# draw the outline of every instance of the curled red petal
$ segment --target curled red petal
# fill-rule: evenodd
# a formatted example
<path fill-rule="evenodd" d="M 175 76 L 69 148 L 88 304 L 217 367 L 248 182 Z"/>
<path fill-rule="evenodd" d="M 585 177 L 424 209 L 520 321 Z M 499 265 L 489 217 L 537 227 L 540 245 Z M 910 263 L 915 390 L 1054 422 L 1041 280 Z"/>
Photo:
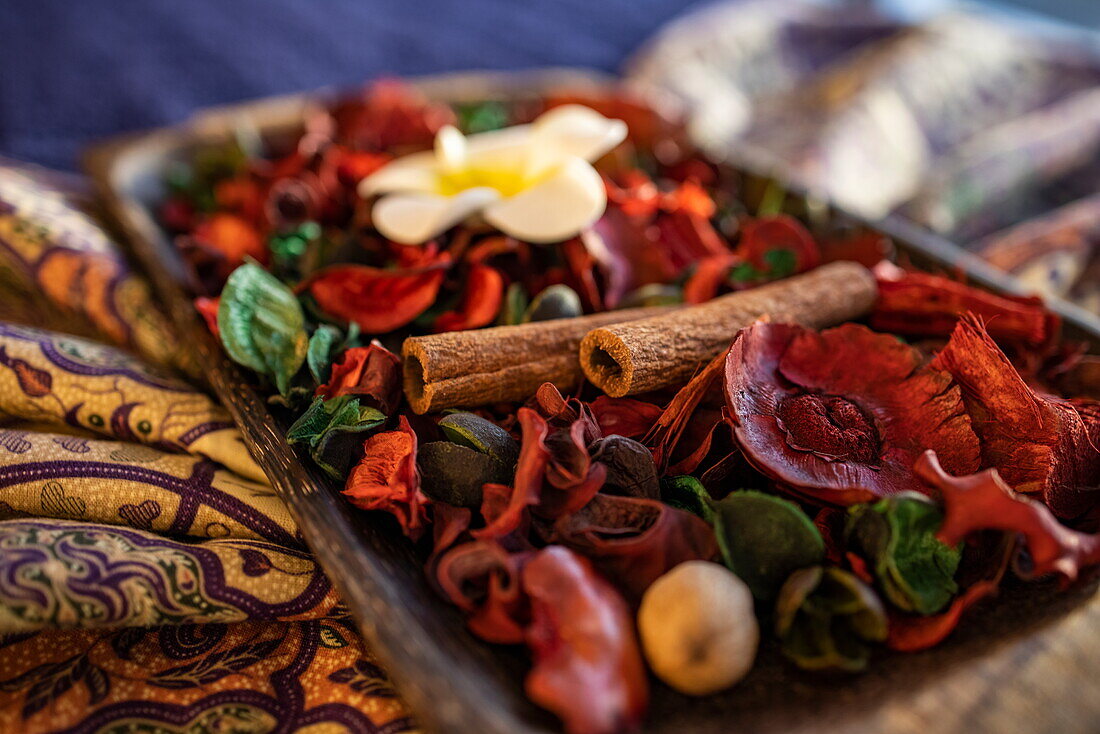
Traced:
<path fill-rule="evenodd" d="M 630 600 L 637 602 L 646 589 L 659 577 L 680 563 L 691 560 L 709 560 L 716 556 L 718 550 L 713 531 L 707 523 L 694 514 L 676 509 L 656 500 L 612 495 L 598 494 L 582 510 L 558 519 L 554 527 L 554 536 L 557 541 L 589 558 L 606 577 L 613 580 Z"/>
<path fill-rule="evenodd" d="M 891 649 L 903 652 L 914 652 L 934 647 L 944 640 L 957 626 L 964 612 L 981 600 L 996 592 L 999 584 L 998 580 L 981 580 L 969 587 L 952 601 L 947 610 L 935 615 L 926 616 L 891 614 L 886 645 Z"/>
<path fill-rule="evenodd" d="M 535 664 L 525 680 L 526 693 L 533 701 L 561 718 L 568 734 L 611 734 L 638 729 L 648 704 L 648 682 L 634 631 L 633 617 L 627 605 L 611 585 L 595 573 L 586 560 L 568 549 L 558 546 L 549 546 L 536 554 L 523 569 L 522 584 L 530 600 L 532 621 L 524 634 Z"/>
<path fill-rule="evenodd" d="M 953 470 L 966 474 L 979 467 L 979 446 L 957 386 L 946 373 L 925 365 L 920 352 L 889 335 L 877 333 L 854 323 L 817 333 L 796 325 L 759 322 L 739 333 L 726 359 L 725 385 L 728 414 L 738 443 L 751 465 L 787 489 L 818 501 L 847 505 L 917 487 L 911 467 L 923 450 L 933 447 Z"/>
<path fill-rule="evenodd" d="M 659 245 L 664 251 L 674 271 L 678 272 L 687 266 L 708 257 L 723 256 L 729 254 L 729 248 L 708 219 L 690 210 L 677 210 L 659 215 L 656 220 Z"/>
<path fill-rule="evenodd" d="M 973 313 L 988 323 L 991 335 L 998 341 L 1023 344 L 1033 347 L 1044 347 L 1056 340 L 1060 324 L 1057 315 L 1044 308 L 1041 299 L 997 295 L 944 277 L 925 273 L 903 271 L 895 267 L 875 269 L 878 291 L 878 297 L 870 319 L 871 328 L 912 336 L 944 337 L 950 334 L 961 317 L 968 313 Z"/>
<path fill-rule="evenodd" d="M 450 255 L 445 252 L 438 255 L 434 264 L 400 270 L 390 270 L 358 265 L 345 265 L 326 268 L 313 275 L 301 286 L 311 294 L 321 309 L 331 316 L 357 323 L 364 332 L 371 334 L 386 333 L 409 323 L 433 304 L 450 263 Z"/>
<path fill-rule="evenodd" d="M 397 430 L 377 433 L 364 442 L 364 458 L 352 469 L 343 492 L 356 507 L 367 510 L 380 510 L 390 513 L 397 519 L 406 535 L 415 539 L 422 533 L 425 525 L 425 510 L 428 500 L 420 491 L 420 479 L 416 464 L 417 439 L 406 418 L 401 416 Z"/>
<path fill-rule="evenodd" d="M 1028 551 L 1027 558 L 1017 564 L 1017 572 L 1028 579 L 1056 573 L 1066 582 L 1076 579 L 1081 569 L 1100 564 L 1100 535 L 1081 533 L 1063 526 L 1043 504 L 1014 493 L 993 468 L 967 476 L 951 476 L 941 466 L 935 453 L 930 451 L 920 457 L 914 470 L 925 483 L 939 491 L 944 505 L 944 520 L 938 535 L 942 542 L 953 545 L 978 530 L 999 530 L 1019 534 Z"/>
<path fill-rule="evenodd" d="M 581 236 L 587 250 L 596 261 L 604 282 L 604 303 L 606 308 L 615 308 L 629 291 L 647 284 L 668 282 L 678 274 L 680 266 L 674 266 L 666 256 L 665 249 L 656 242 L 656 233 L 649 225 L 649 216 L 641 217 L 633 216 L 625 209 L 610 205 L 603 216 Z"/>
<path fill-rule="evenodd" d="M 522 406 L 516 414 L 522 433 L 521 447 L 512 488 L 499 485 L 486 485 L 481 511 L 487 526 L 471 532 L 476 538 L 498 538 L 506 536 L 519 528 L 529 507 L 539 502 L 550 453 L 545 442 L 549 432 L 549 424 L 534 410 Z"/>
<path fill-rule="evenodd" d="M 741 239 L 737 251 L 739 255 L 761 271 L 767 272 L 772 267 L 766 257 L 769 252 L 784 250 L 791 252 L 795 257 L 793 273 L 800 273 L 815 267 L 821 263 L 821 254 L 817 244 L 810 232 L 799 222 L 789 215 L 781 214 L 773 216 L 753 219 L 743 223 Z"/>
<path fill-rule="evenodd" d="M 376 408 L 387 415 L 392 415 L 401 398 L 401 359 L 376 341 L 365 347 L 354 347 L 345 351 L 338 362 L 333 364 L 328 382 L 318 387 L 316 394 L 329 399 L 345 395 L 360 396 L 363 403 Z"/>
<path fill-rule="evenodd" d="M 714 428 L 720 420 L 720 413 L 713 411 L 699 411 L 700 406 L 709 393 L 721 384 L 720 377 L 725 369 L 726 355 L 722 354 L 715 358 L 683 387 L 676 394 L 657 419 L 642 441 L 652 452 L 660 474 L 666 473 L 673 462 L 673 455 L 686 456 L 687 460 L 681 459 L 677 464 L 677 472 L 688 473 L 694 470 L 705 455 Z M 706 412 L 696 424 L 693 433 L 697 440 L 685 449 L 679 445 L 694 416 L 702 412 Z"/>
<path fill-rule="evenodd" d="M 982 466 L 997 468 L 1002 479 L 1019 492 L 1038 493 L 1059 517 L 1075 517 L 1095 505 L 1098 493 L 1084 490 L 1100 483 L 1100 453 L 1077 406 L 1067 401 L 1040 396 L 1028 386 L 976 317 L 968 315 L 959 322 L 946 346 L 933 361 L 933 366 L 949 372 L 962 387 L 966 405 L 982 443 Z M 960 470 L 950 470 L 954 473 L 967 473 Z"/>
<path fill-rule="evenodd" d="M 461 304 L 458 310 L 445 312 L 435 319 L 433 331 L 442 332 L 480 328 L 492 324 L 500 309 L 504 294 L 504 278 L 495 268 L 482 264 L 475 264 L 469 270 Z"/>
<path fill-rule="evenodd" d="M 555 385 L 548 382 L 541 385 L 530 404 L 534 408 L 548 421 L 553 428 L 568 428 L 579 422 L 583 428 L 583 442 L 586 446 L 603 436 L 601 429 L 588 405 L 576 398 L 565 399 Z"/>
<path fill-rule="evenodd" d="M 521 585 L 521 573 L 524 565 L 531 556 L 528 552 L 510 553 L 499 544 L 490 540 L 478 540 L 458 545 L 444 552 L 435 567 L 435 579 L 442 593 L 461 609 L 469 613 L 467 624 L 472 633 L 489 642 L 500 644 L 518 644 L 524 642 L 524 629 L 528 618 L 526 598 Z"/>
<path fill-rule="evenodd" d="M 592 413 L 603 435 L 619 435 L 635 439 L 645 435 L 652 427 L 663 412 L 662 408 L 655 404 L 627 397 L 613 398 L 601 394 L 589 404 Z"/>
<path fill-rule="evenodd" d="M 684 302 L 690 304 L 702 303 L 715 297 L 718 293 L 720 287 L 725 281 L 729 271 L 734 265 L 741 261 L 739 257 L 731 253 L 705 257 L 698 262 L 694 271 L 685 284 L 683 291 Z"/>

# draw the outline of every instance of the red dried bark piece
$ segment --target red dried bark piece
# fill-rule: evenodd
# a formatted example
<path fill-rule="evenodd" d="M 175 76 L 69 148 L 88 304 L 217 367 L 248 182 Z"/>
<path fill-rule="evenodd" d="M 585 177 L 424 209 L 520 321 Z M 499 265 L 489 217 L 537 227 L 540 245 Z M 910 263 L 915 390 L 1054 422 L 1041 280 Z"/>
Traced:
<path fill-rule="evenodd" d="M 961 317 L 970 312 L 988 323 L 991 335 L 999 341 L 1022 344 L 1032 347 L 1044 347 L 1055 341 L 1061 323 L 1057 315 L 1044 308 L 1041 299 L 997 295 L 944 277 L 918 272 L 907 272 L 893 266 L 875 268 L 879 296 L 869 322 L 874 329 L 912 336 L 944 337 L 950 334 Z"/>
<path fill-rule="evenodd" d="M 821 502 L 847 505 L 916 488 L 911 466 L 925 449 L 934 448 L 954 471 L 968 474 L 979 467 L 979 447 L 958 388 L 947 373 L 926 366 L 919 352 L 890 335 L 879 334 L 854 323 L 817 333 L 796 325 L 759 322 L 741 331 L 726 358 L 725 384 L 728 413 L 738 443 L 753 466 L 785 488 Z"/>
<path fill-rule="evenodd" d="M 330 399 L 344 395 L 360 396 L 362 403 L 376 408 L 386 415 L 392 415 L 401 398 L 401 359 L 378 343 L 374 342 L 366 347 L 355 347 L 348 349 L 332 367 L 329 381 L 317 388 L 316 394 Z"/>
<path fill-rule="evenodd" d="M 921 456 L 913 470 L 923 481 L 940 492 L 944 506 L 944 520 L 938 535 L 940 540 L 950 545 L 956 544 L 973 532 L 981 530 L 999 530 L 1019 534 L 1028 551 L 1027 557 L 1017 558 L 1016 572 L 1026 578 L 1036 578 L 1049 574 L 1058 574 L 1066 583 L 1075 580 L 1083 568 L 1100 564 L 1100 535 L 1082 533 L 1063 526 L 1043 504 L 1016 494 L 1001 478 L 994 468 L 967 476 L 952 476 L 944 470 L 934 452 L 930 451 Z"/>
<path fill-rule="evenodd" d="M 1096 504 L 1097 494 L 1084 489 L 1100 483 L 1100 451 L 1090 439 L 1087 425 L 1078 408 L 1066 401 L 1039 395 L 1028 386 L 976 317 L 970 315 L 960 321 L 946 346 L 933 361 L 933 366 L 949 372 L 962 387 L 965 403 L 982 446 L 982 466 L 996 468 L 1005 482 L 1019 492 L 1037 493 L 1058 517 L 1076 517 Z M 969 473 L 951 469 L 952 473 Z"/>
<path fill-rule="evenodd" d="M 309 278 L 300 288 L 308 290 L 322 310 L 332 316 L 357 323 L 364 332 L 370 334 L 386 333 L 409 323 L 433 304 L 451 261 L 450 254 L 439 253 L 433 264 L 399 270 L 392 270 L 356 265 L 348 265 L 325 268 Z"/>
<path fill-rule="evenodd" d="M 380 510 L 390 513 L 397 519 L 406 535 L 416 539 L 425 527 L 425 510 L 428 500 L 420 491 L 419 476 L 416 466 L 417 438 L 405 417 L 401 415 L 397 430 L 375 434 L 365 441 L 363 458 L 350 474 L 343 492 L 356 507 L 367 510 Z"/>
<path fill-rule="evenodd" d="M 639 601 L 645 590 L 659 577 L 680 563 L 691 560 L 710 560 L 717 555 L 718 549 L 712 528 L 696 515 L 676 509 L 656 500 L 601 494 L 597 494 L 583 509 L 557 520 L 554 527 L 555 540 L 587 557 L 634 602 Z"/>
<path fill-rule="evenodd" d="M 526 692 L 533 701 L 561 718 L 568 734 L 612 734 L 638 729 L 648 705 L 648 682 L 634 631 L 633 617 L 626 603 L 609 583 L 596 574 L 587 560 L 562 546 L 549 546 L 536 554 L 523 569 L 522 584 L 530 600 L 532 620 L 524 635 L 534 658 L 534 664 L 525 681 Z"/>

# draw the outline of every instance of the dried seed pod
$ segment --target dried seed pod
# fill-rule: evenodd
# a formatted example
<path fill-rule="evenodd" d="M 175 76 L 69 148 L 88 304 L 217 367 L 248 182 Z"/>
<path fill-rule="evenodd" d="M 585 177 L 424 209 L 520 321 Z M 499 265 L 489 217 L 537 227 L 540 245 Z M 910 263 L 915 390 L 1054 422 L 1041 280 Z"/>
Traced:
<path fill-rule="evenodd" d="M 660 484 L 652 454 L 644 445 L 637 441 L 618 435 L 609 435 L 594 442 L 587 448 L 594 461 L 599 461 L 607 467 L 607 473 L 602 490 L 609 493 L 651 499 L 660 499 Z"/>
<path fill-rule="evenodd" d="M 544 289 L 532 300 L 525 313 L 523 319 L 524 323 L 576 317 L 583 315 L 582 303 L 576 292 L 568 286 L 561 284 L 555 284 Z"/>
<path fill-rule="evenodd" d="M 645 655 L 653 672 L 667 684 L 687 695 L 706 695 L 732 686 L 747 674 L 754 662 L 759 640 L 759 627 L 754 614 L 753 597 L 748 587 L 734 574 L 718 564 L 704 561 L 689 561 L 679 565 L 655 581 L 644 594 L 638 614 L 638 628 Z"/>
<path fill-rule="evenodd" d="M 449 441 L 485 454 L 510 467 L 515 465 L 519 454 L 519 445 L 509 433 L 494 423 L 473 413 L 467 412 L 455 412 L 439 420 L 439 426 Z"/>
<path fill-rule="evenodd" d="M 482 501 L 482 488 L 485 483 L 508 484 L 512 481 L 512 468 L 489 455 L 461 445 L 444 441 L 426 443 L 421 446 L 417 456 L 417 463 L 421 476 L 421 490 L 431 499 L 462 507 L 479 508 Z"/>

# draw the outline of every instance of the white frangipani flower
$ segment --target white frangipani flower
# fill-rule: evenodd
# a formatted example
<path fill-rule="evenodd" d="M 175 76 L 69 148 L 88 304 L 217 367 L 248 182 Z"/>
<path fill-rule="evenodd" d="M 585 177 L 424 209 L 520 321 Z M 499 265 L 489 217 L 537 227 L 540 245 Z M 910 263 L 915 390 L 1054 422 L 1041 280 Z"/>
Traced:
<path fill-rule="evenodd" d="M 433 150 L 412 154 L 393 161 L 359 183 L 359 193 L 363 198 L 384 194 L 373 206 L 372 222 L 385 237 L 403 244 L 422 244 L 476 213 L 502 232 L 524 241 L 539 243 L 560 241 L 575 235 L 598 219 L 607 206 L 603 181 L 591 164 L 626 138 L 627 128 L 622 121 L 608 119 L 588 107 L 574 104 L 553 108 L 529 124 L 466 136 L 450 125 L 438 131 Z"/>

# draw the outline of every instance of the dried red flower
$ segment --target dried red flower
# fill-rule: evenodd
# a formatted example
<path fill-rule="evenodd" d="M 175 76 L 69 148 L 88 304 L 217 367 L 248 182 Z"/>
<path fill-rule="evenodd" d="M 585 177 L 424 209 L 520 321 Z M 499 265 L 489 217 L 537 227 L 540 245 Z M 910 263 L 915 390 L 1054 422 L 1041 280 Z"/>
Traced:
<path fill-rule="evenodd" d="M 569 734 L 612 734 L 637 729 L 648 705 L 648 681 L 637 642 L 630 610 L 612 586 L 595 573 L 587 560 L 565 548 L 550 545 L 536 554 L 523 568 L 522 585 L 530 600 L 532 620 L 524 635 L 534 657 L 534 665 L 525 682 L 527 694 L 536 703 L 560 716 Z"/>
<path fill-rule="evenodd" d="M 510 553 L 494 540 L 478 540 L 457 545 L 444 553 L 435 567 L 435 579 L 444 595 L 454 604 L 469 614 L 467 625 L 471 632 L 489 642 L 500 644 L 518 644 L 524 642 L 524 629 L 528 618 L 526 597 L 521 586 L 521 573 L 524 565 L 531 556 L 528 552 Z"/>
<path fill-rule="evenodd" d="M 378 150 L 404 146 L 415 147 L 427 147 L 431 145 L 438 130 L 442 127 L 456 122 L 453 110 L 446 104 L 430 102 L 421 94 L 397 80 L 383 80 L 370 84 L 362 98 L 343 100 L 332 107 L 330 112 L 334 123 L 334 135 L 337 140 L 359 149 Z"/>
<path fill-rule="evenodd" d="M 357 323 L 363 331 L 369 334 L 386 333 L 409 323 L 433 304 L 451 261 L 449 253 L 438 254 L 434 263 L 401 270 L 392 270 L 356 265 L 337 266 L 324 269 L 312 276 L 299 287 L 311 293 L 320 308 L 332 316 Z"/>
<path fill-rule="evenodd" d="M 991 335 L 998 341 L 1021 344 L 1033 347 L 1045 347 L 1056 339 L 1060 324 L 1057 315 L 1044 308 L 1041 299 L 1004 296 L 978 289 L 944 277 L 918 272 L 906 272 L 888 263 L 875 269 L 879 295 L 870 319 L 871 328 L 911 336 L 946 337 L 962 316 L 970 312 L 988 323 Z"/>
<path fill-rule="evenodd" d="M 964 399 L 975 429 L 981 439 L 982 466 L 996 468 L 1005 482 L 1019 492 L 1039 494 L 1044 502 L 1060 517 L 1075 517 L 1096 504 L 1096 493 L 1085 490 L 1100 483 L 1100 451 L 1090 439 L 1087 426 L 1078 409 L 1069 402 L 1039 395 L 1028 386 L 976 317 L 968 316 L 960 321 L 946 346 L 933 361 L 933 367 L 949 372 L 962 387 Z M 948 467 L 955 474 L 970 473 Z"/>
<path fill-rule="evenodd" d="M 397 519 L 406 535 L 416 539 L 425 527 L 425 508 L 428 501 L 419 489 L 419 476 L 416 466 L 417 438 L 405 417 L 401 416 L 397 430 L 377 433 L 364 442 L 364 457 L 354 468 L 348 478 L 343 492 L 356 507 L 367 510 L 381 510 L 389 513 Z"/>
<path fill-rule="evenodd" d="M 638 602 L 646 589 L 659 577 L 680 563 L 691 560 L 710 560 L 717 555 L 718 549 L 712 528 L 696 515 L 674 508 L 657 500 L 601 494 L 596 494 L 587 505 L 578 511 L 561 517 L 554 525 L 554 540 L 579 552 L 594 562 L 598 569 L 616 584 L 631 601 Z"/>
<path fill-rule="evenodd" d="M 618 435 L 635 439 L 642 437 L 649 431 L 663 412 L 661 407 L 652 403 L 626 397 L 614 398 L 600 394 L 589 406 L 594 417 L 603 435 Z"/>
<path fill-rule="evenodd" d="M 1001 478 L 996 469 L 990 469 L 967 476 L 951 476 L 943 469 L 935 452 L 929 451 L 921 456 L 914 469 L 921 479 L 940 493 L 944 506 L 944 520 L 938 535 L 940 540 L 950 545 L 959 542 L 974 532 L 982 530 L 999 530 L 1019 535 L 1028 552 L 1026 557 L 1017 557 L 1016 572 L 1026 578 L 1036 578 L 1055 573 L 1066 582 L 1075 580 L 1082 569 L 1100 564 L 1100 534 L 1080 533 L 1062 525 L 1045 505 L 1015 493 Z"/>
<path fill-rule="evenodd" d="M 467 275 L 461 304 L 457 310 L 445 312 L 436 318 L 433 327 L 434 332 L 453 331 L 480 328 L 491 324 L 497 316 L 503 301 L 505 284 L 503 276 L 495 269 L 483 264 L 475 264 L 470 269 Z"/>
<path fill-rule="evenodd" d="M 328 382 L 318 387 L 315 394 L 330 399 L 345 395 L 359 396 L 362 404 L 376 408 L 386 415 L 393 415 L 401 399 L 401 359 L 376 341 L 365 347 L 354 347 L 346 350 L 337 363 L 333 364 Z"/>
<path fill-rule="evenodd" d="M 915 488 L 912 465 L 924 449 L 934 448 L 955 472 L 970 473 L 979 467 L 979 446 L 963 404 L 960 391 L 947 374 L 924 364 L 920 352 L 889 335 L 879 334 L 854 323 L 817 333 L 795 325 L 760 322 L 741 331 L 728 353 L 725 371 L 725 390 L 730 422 L 744 455 L 754 467 L 789 490 L 823 502 L 847 505 Z"/>

